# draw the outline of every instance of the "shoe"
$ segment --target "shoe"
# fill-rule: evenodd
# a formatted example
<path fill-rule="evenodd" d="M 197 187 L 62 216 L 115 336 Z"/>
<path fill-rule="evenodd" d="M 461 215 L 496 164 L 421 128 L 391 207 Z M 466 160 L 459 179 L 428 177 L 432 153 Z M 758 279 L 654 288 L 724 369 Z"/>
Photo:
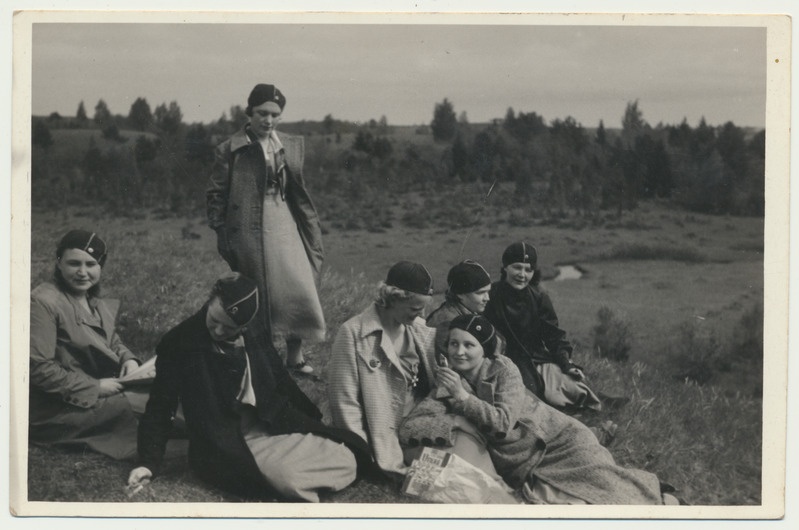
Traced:
<path fill-rule="evenodd" d="M 314 372 L 314 368 L 304 360 L 300 362 L 295 364 L 287 364 L 287 367 L 292 370 L 304 374 L 310 374 Z"/>

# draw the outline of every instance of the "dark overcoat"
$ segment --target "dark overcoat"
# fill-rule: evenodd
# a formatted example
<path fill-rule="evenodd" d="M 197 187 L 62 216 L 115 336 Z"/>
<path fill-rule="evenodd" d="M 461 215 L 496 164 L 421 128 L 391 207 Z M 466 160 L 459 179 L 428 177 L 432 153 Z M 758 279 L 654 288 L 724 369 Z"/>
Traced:
<path fill-rule="evenodd" d="M 483 314 L 506 340 L 505 353 L 518 367 L 526 387 L 541 398 L 544 394 L 544 382 L 536 368 L 536 364 L 555 363 L 565 372 L 572 366 L 570 358 L 573 349 L 566 337 L 566 332 L 559 327 L 558 318 L 550 298 L 540 287 L 528 285 L 522 291 L 516 291 L 503 280 L 491 284 L 490 299 Z M 508 311 L 508 305 L 520 302 L 526 304 L 526 312 L 530 319 L 524 322 L 517 322 Z"/>
<path fill-rule="evenodd" d="M 312 269 L 318 277 L 321 271 L 324 255 L 319 217 L 305 186 L 302 171 L 304 156 L 304 138 L 277 133 L 283 148 L 277 156 L 278 160 L 275 172 L 266 165 L 263 148 L 246 126 L 217 147 L 215 151 L 215 160 L 207 194 L 207 211 L 209 226 L 216 231 L 220 240 L 220 253 L 234 271 L 240 272 L 258 282 L 262 300 L 257 321 L 249 326 L 254 330 L 271 337 L 271 324 L 269 294 L 266 286 L 267 270 L 264 256 L 263 223 L 263 202 L 268 179 L 274 175 L 280 184 L 282 193 L 295 221 Z M 262 324 L 262 329 L 254 329 Z"/>
<path fill-rule="evenodd" d="M 201 478 L 222 488 L 247 498 L 280 498 L 263 477 L 245 441 L 240 427 L 241 419 L 239 405 L 236 398 L 242 380 L 231 356 L 217 353 L 205 323 L 207 306 L 166 334 L 157 347 L 156 376 L 144 416 L 139 421 L 138 447 L 141 464 L 158 475 L 176 407 L 181 403 L 189 441 L 189 465 Z M 270 435 L 297 433 L 313 433 L 345 444 L 354 452 L 361 472 L 369 466 L 369 452 L 365 442 L 352 432 L 323 425 L 320 411 L 299 388 L 280 362 L 275 352 L 265 352 L 253 347 L 245 334 L 245 342 L 257 407 L 257 415 Z M 259 347 L 273 347 L 262 343 Z"/>

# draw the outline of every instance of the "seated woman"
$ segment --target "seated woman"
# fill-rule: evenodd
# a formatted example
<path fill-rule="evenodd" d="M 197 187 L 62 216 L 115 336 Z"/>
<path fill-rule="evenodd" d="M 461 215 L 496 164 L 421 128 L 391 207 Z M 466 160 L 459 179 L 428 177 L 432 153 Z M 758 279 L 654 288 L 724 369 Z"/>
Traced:
<path fill-rule="evenodd" d="M 54 281 L 39 285 L 31 293 L 30 334 L 29 438 L 32 443 L 69 446 L 84 446 L 117 459 L 135 457 L 137 422 L 134 413 L 143 413 L 148 394 L 127 392 L 118 379 L 139 366 L 139 360 L 122 342 L 115 330 L 115 320 L 119 301 L 99 298 L 101 273 L 107 257 L 106 243 L 95 233 L 82 230 L 72 230 L 63 237 L 57 246 Z"/>
<path fill-rule="evenodd" d="M 446 356 L 447 350 L 448 327 L 451 320 L 457 316 L 465 314 L 482 314 L 489 300 L 489 293 L 491 285 L 490 274 L 478 263 L 471 260 L 465 260 L 452 267 L 448 273 L 447 278 L 448 289 L 445 293 L 445 301 L 436 309 L 428 315 L 426 321 L 428 326 L 436 328 L 436 356 Z M 497 345 L 498 349 L 497 353 L 501 353 L 504 348 L 504 342 L 500 340 Z"/>
<path fill-rule="evenodd" d="M 675 497 L 661 492 L 660 482 L 654 474 L 641 470 L 625 468 L 617 465 L 608 450 L 601 446 L 593 433 L 580 422 L 550 407 L 525 390 L 518 368 L 506 357 L 493 355 L 497 333 L 491 323 L 481 316 L 461 315 L 451 321 L 448 345 L 448 367 L 440 366 L 437 373 L 440 397 L 445 390 L 448 395 L 440 399 L 443 411 L 461 415 L 482 428 L 496 469 L 510 486 L 521 489 L 526 501 L 537 504 L 678 504 Z"/>
<path fill-rule="evenodd" d="M 392 266 L 380 287 L 377 300 L 365 310 L 342 325 L 335 339 L 328 368 L 328 392 L 333 425 L 348 429 L 368 442 L 375 462 L 387 476 L 401 480 L 407 472 L 411 461 L 422 448 L 416 447 L 404 451 L 398 436 L 398 429 L 402 421 L 435 386 L 434 336 L 435 330 L 427 326 L 420 316 L 431 299 L 433 286 L 432 277 L 422 264 L 402 261 Z M 463 418 L 455 430 L 453 447 L 449 451 L 462 457 L 491 476 L 498 477 L 489 456 L 474 426 Z"/>
<path fill-rule="evenodd" d="M 600 400 L 585 382 L 585 377 L 580 367 L 571 362 L 572 345 L 566 338 L 566 333 L 559 327 L 558 319 L 549 296 L 540 287 L 540 272 L 537 268 L 537 253 L 535 247 L 524 242 L 516 242 L 507 247 L 502 256 L 501 280 L 492 284 L 484 315 L 507 341 L 505 353 L 517 366 L 525 386 L 536 395 L 551 405 L 563 408 L 584 408 L 597 410 L 601 408 Z"/>

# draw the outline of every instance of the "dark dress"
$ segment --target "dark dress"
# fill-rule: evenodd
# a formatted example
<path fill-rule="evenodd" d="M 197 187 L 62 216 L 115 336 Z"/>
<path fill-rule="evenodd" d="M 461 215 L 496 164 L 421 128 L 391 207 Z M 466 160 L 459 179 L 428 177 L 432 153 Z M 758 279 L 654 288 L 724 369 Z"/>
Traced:
<path fill-rule="evenodd" d="M 179 400 L 182 405 L 189 442 L 189 464 L 202 479 L 246 498 L 280 498 L 279 494 L 267 483 L 245 441 L 242 431 L 242 410 L 237 398 L 247 361 L 242 357 L 218 354 L 205 324 L 207 306 L 197 313 L 167 333 L 157 347 L 157 372 L 146 411 L 140 422 L 138 439 L 141 464 L 151 470 L 155 476 L 159 471 L 174 414 Z M 360 472 L 369 467 L 369 452 L 365 442 L 352 432 L 323 425 L 319 410 L 298 387 L 274 353 L 266 355 L 258 353 L 274 346 L 246 333 L 245 340 L 253 389 L 255 394 L 257 419 L 270 435 L 297 433 L 312 433 L 344 444 L 355 454 Z"/>

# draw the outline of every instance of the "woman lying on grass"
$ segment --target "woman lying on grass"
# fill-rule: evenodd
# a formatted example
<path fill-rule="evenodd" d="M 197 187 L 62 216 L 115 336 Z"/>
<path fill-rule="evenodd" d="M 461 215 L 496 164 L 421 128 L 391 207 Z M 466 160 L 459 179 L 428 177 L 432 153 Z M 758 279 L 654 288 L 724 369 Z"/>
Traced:
<path fill-rule="evenodd" d="M 520 489 L 526 501 L 536 504 L 679 504 L 675 497 L 661 492 L 661 484 L 655 475 L 642 470 L 624 468 L 616 464 L 608 450 L 601 446 L 593 433 L 581 423 L 545 404 L 526 390 L 517 367 L 505 356 L 494 356 L 496 332 L 491 323 L 482 316 L 461 314 L 451 322 L 448 344 L 448 363 L 437 370 L 438 387 L 436 394 L 442 418 L 450 414 L 462 416 L 480 428 L 496 469 L 510 486 Z M 419 430 L 406 422 L 401 430 Z"/>
<path fill-rule="evenodd" d="M 106 243 L 94 232 L 73 229 L 63 237 L 57 246 L 54 280 L 37 286 L 31 293 L 30 322 L 30 369 L 29 436 L 31 442 L 44 445 L 85 446 L 116 459 L 135 457 L 137 420 L 134 413 L 142 413 L 147 399 L 147 392 L 126 390 L 118 379 L 139 366 L 139 360 L 121 341 L 115 330 L 115 319 L 119 305 L 117 300 L 105 300 L 99 297 L 101 273 L 107 257 Z"/>

